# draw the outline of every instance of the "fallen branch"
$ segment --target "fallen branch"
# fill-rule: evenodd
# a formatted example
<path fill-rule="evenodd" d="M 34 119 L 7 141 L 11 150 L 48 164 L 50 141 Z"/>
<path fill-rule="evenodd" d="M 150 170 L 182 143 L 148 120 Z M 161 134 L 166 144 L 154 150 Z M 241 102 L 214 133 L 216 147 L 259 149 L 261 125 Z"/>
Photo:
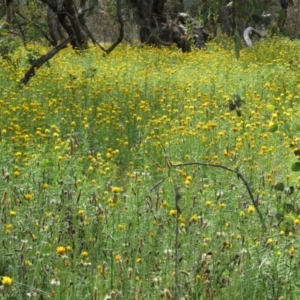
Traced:
<path fill-rule="evenodd" d="M 27 72 L 26 72 L 24 76 L 20 81 L 21 84 L 27 84 L 30 79 L 35 75 L 35 71 L 41 67 L 42 65 L 48 61 L 61 50 L 66 47 L 73 37 L 71 36 L 53 48 L 46 54 L 42 56 L 34 62 Z"/>
<path fill-rule="evenodd" d="M 265 37 L 265 33 L 264 31 L 260 31 L 253 28 L 253 27 L 250 27 L 246 28 L 243 34 L 244 39 L 247 46 L 250 47 L 253 45 L 252 40 L 251 42 L 250 36 L 253 32 L 254 33 L 260 37 L 260 38 Z"/>

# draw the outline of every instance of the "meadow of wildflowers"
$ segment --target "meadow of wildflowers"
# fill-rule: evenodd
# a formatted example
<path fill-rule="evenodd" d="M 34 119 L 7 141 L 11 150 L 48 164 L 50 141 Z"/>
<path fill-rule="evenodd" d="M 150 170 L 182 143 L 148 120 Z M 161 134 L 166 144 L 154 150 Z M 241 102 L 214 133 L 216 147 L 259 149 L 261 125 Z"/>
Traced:
<path fill-rule="evenodd" d="M 103 56 L 98 48 L 91 48 L 82 53 L 75 53 L 69 48 L 63 50 L 46 65 L 42 67 L 26 86 L 20 86 L 18 82 L 28 67 L 25 49 L 15 52 L 9 61 L 1 59 L 0 90 L 0 161 L 1 175 L 0 188 L 1 214 L 0 299 L 209 299 L 296 299 L 300 294 L 299 278 L 300 250 L 300 209 L 299 204 L 300 172 L 300 102 L 299 43 L 287 40 L 273 39 L 243 50 L 239 60 L 235 59 L 234 48 L 211 42 L 206 50 L 184 54 L 172 50 L 122 46 L 108 56 Z M 47 49 L 29 44 L 27 50 L 35 46 L 42 55 Z M 233 171 L 240 172 L 246 180 L 246 185 Z"/>

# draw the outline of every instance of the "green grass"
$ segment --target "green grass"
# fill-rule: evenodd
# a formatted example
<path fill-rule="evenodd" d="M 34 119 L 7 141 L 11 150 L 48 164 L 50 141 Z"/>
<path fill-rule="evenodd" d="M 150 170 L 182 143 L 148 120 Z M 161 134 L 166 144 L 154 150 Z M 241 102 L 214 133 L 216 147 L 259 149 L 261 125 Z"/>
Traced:
<path fill-rule="evenodd" d="M 0 275 L 2 279 L 1 299 L 94 299 L 217 299 L 296 299 L 300 295 L 299 250 L 300 211 L 299 206 L 299 125 L 300 106 L 299 43 L 286 40 L 273 39 L 241 51 L 241 60 L 236 60 L 233 46 L 212 43 L 203 51 L 184 54 L 166 49 L 121 47 L 108 56 L 104 56 L 94 47 L 80 54 L 66 48 L 50 61 L 50 65 L 42 67 L 26 86 L 20 87 L 18 81 L 29 66 L 26 52 L 21 49 L 12 55 L 16 68 L 7 61 L 1 60 L 0 115 L 0 167 L 3 175 L 0 182 L 1 208 L 1 240 Z M 237 94 L 243 101 L 236 107 Z M 38 48 L 41 54 L 48 49 Z M 237 173 L 246 178 L 244 183 Z"/>

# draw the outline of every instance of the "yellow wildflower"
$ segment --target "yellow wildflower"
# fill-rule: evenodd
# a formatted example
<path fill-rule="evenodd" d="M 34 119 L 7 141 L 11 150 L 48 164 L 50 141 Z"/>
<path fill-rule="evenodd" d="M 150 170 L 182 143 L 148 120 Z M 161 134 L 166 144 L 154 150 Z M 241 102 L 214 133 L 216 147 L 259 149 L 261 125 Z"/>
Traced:
<path fill-rule="evenodd" d="M 7 276 L 3 276 L 1 281 L 3 285 L 4 286 L 8 286 L 12 284 L 13 280 L 11 277 Z"/>
<path fill-rule="evenodd" d="M 62 255 L 66 252 L 66 248 L 64 246 L 60 246 L 56 248 L 56 252 L 60 255 Z"/>

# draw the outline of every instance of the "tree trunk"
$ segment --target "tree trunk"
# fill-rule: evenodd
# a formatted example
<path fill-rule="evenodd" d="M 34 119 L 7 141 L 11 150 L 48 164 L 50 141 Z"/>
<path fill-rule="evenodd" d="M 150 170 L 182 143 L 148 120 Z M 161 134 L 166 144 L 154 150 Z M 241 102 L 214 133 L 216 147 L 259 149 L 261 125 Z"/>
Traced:
<path fill-rule="evenodd" d="M 12 22 L 13 16 L 13 0 L 6 0 L 6 16 L 5 20 L 0 27 L 0 30 L 7 30 L 9 29 Z M 1 37 L 1 32 L 0 35 Z"/>
<path fill-rule="evenodd" d="M 137 12 L 137 22 L 140 28 L 139 32 L 140 34 L 140 39 L 142 43 L 149 44 L 153 44 L 160 45 L 159 38 L 159 33 L 162 23 L 166 23 L 166 19 L 164 10 L 164 6 L 167 0 L 131 0 L 131 4 L 136 8 Z"/>
<path fill-rule="evenodd" d="M 137 22 L 140 28 L 140 42 L 150 45 L 163 46 L 169 46 L 175 43 L 179 49 L 180 49 L 184 52 L 190 51 L 192 43 L 198 48 L 203 48 L 205 45 L 205 37 L 201 28 L 197 22 L 185 13 L 179 13 L 177 17 L 173 20 L 166 16 L 165 9 L 166 0 L 130 0 L 132 5 L 135 7 L 136 11 Z M 190 30 L 190 34 L 186 31 L 180 29 L 184 28 L 184 23 L 187 23 Z"/>
<path fill-rule="evenodd" d="M 221 6 L 219 10 L 219 20 L 221 27 L 221 29 L 222 33 L 228 35 L 226 36 L 230 36 L 232 31 L 231 27 L 230 16 L 229 8 L 226 6 Z"/>
<path fill-rule="evenodd" d="M 287 17 L 287 10 L 289 3 L 289 1 L 287 0 L 280 0 L 281 10 L 282 8 L 283 14 L 281 15 L 279 15 L 278 25 L 280 30 L 282 31 L 284 27 Z"/>
<path fill-rule="evenodd" d="M 61 27 L 58 21 L 58 17 L 57 16 L 49 6 L 47 14 L 47 21 L 49 32 L 52 42 L 51 41 L 52 46 L 56 46 L 58 43 L 64 39 L 62 32 Z"/>
<path fill-rule="evenodd" d="M 87 36 L 84 32 L 82 28 L 78 19 L 78 12 L 74 0 L 63 0 L 60 6 L 57 0 L 39 0 L 41 1 L 48 5 L 48 6 L 57 16 L 59 23 L 64 29 L 67 33 L 71 40 L 71 45 L 76 49 L 82 49 L 86 47 L 87 41 Z"/>
<path fill-rule="evenodd" d="M 8 33 L 12 23 L 13 17 L 13 0 L 6 0 L 6 15 L 5 20 L 0 27 L 0 39 L 1 37 L 0 43 L 4 42 L 6 38 L 7 33 Z M 7 45 L 1 45 L 0 54 L 1 57 L 8 60 L 9 62 L 13 64 L 12 60 L 10 58 L 9 54 L 11 50 L 9 46 Z M 1 32 L 1 30 L 4 34 L 2 36 Z"/>
<path fill-rule="evenodd" d="M 299 34 L 298 33 L 299 29 L 300 17 L 300 0 L 298 0 L 297 9 L 298 9 L 297 12 L 296 26 L 295 31 L 295 37 L 298 38 L 299 38 Z"/>
<path fill-rule="evenodd" d="M 82 29 L 78 17 L 78 12 L 76 8 L 75 4 L 73 0 L 64 0 L 63 2 L 63 6 L 65 11 L 68 16 L 68 19 L 73 29 L 77 39 L 79 46 L 80 49 L 86 46 L 88 38 L 87 36 Z M 84 10 L 84 7 L 81 9 Z"/>

